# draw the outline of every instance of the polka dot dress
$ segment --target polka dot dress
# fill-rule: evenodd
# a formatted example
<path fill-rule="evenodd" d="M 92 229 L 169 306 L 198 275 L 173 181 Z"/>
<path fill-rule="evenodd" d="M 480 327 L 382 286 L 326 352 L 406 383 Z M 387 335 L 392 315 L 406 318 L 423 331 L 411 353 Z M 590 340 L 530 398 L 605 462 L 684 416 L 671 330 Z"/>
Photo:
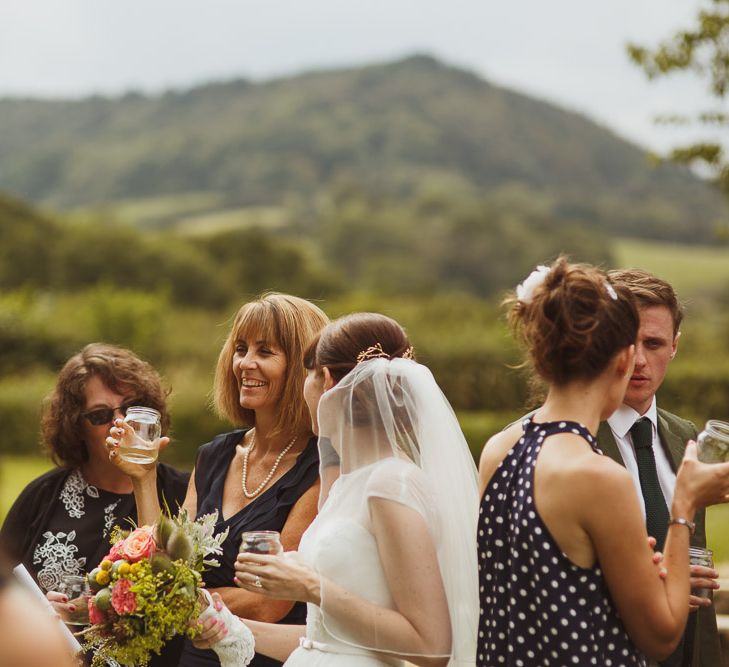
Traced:
<path fill-rule="evenodd" d="M 533 423 L 530 417 L 524 421 L 524 435 L 503 460 L 487 486 L 481 503 L 478 532 L 480 591 L 480 612 L 477 667 L 557 667 L 598 665 L 602 667 L 645 666 L 645 659 L 630 640 L 610 598 L 599 566 L 587 569 L 574 565 L 561 551 L 536 511 L 533 498 L 534 465 L 544 439 L 558 433 L 570 432 L 583 436 L 599 454 L 594 438 L 584 426 L 573 422 Z"/>

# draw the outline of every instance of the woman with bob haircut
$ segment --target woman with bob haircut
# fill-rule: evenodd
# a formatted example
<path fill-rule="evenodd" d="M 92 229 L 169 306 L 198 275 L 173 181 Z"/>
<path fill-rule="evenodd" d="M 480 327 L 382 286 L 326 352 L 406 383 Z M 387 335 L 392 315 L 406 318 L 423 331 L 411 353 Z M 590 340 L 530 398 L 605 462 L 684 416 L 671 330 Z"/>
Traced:
<path fill-rule="evenodd" d="M 478 532 L 481 607 L 477 664 L 481 667 L 497 665 L 646 665 L 646 656 L 659 661 L 670 655 L 683 633 L 689 609 L 689 535 L 697 508 L 726 501 L 729 490 L 729 464 L 708 465 L 697 462 L 695 443 L 689 441 L 676 481 L 663 564 L 666 571 L 659 575 L 632 478 L 624 468 L 600 452 L 595 441 L 598 427 L 621 403 L 633 370 L 639 317 L 630 289 L 610 282 L 605 272 L 560 258 L 550 267 L 540 266 L 518 288 L 510 303 L 509 319 L 517 337 L 526 345 L 533 374 L 549 387 L 545 402 L 536 412 L 488 440 L 480 460 L 481 504 Z"/>
<path fill-rule="evenodd" d="M 191 517 L 218 511 L 216 532 L 228 529 L 220 567 L 207 570 L 203 577 L 208 588 L 217 591 L 234 614 L 272 623 L 302 623 L 305 616 L 305 607 L 285 600 L 273 602 L 261 595 L 259 589 L 242 590 L 234 586 L 234 565 L 243 531 L 279 530 L 284 549 L 296 549 L 302 534 L 317 513 L 319 455 L 303 395 L 304 378 L 303 356 L 308 343 L 328 322 L 326 315 L 309 301 L 285 294 L 268 293 L 241 307 L 219 355 L 214 382 L 214 401 L 218 413 L 241 428 L 217 436 L 199 449 L 193 474 L 183 506 Z M 107 441 L 110 459 L 133 479 L 140 521 L 151 524 L 157 521 L 160 509 L 154 490 L 156 470 L 122 461 L 117 455 L 118 444 L 128 431 L 120 420 Z M 184 667 L 207 667 L 221 664 L 213 651 L 197 649 L 187 640 L 180 664 Z M 281 664 L 258 654 L 251 664 L 260 667 Z"/>
<path fill-rule="evenodd" d="M 244 621 L 254 636 L 257 651 L 286 661 L 286 667 L 378 667 L 403 665 L 403 661 L 429 667 L 474 665 L 478 603 L 475 527 L 477 516 L 477 477 L 473 460 L 457 421 L 428 368 L 416 362 L 404 328 L 387 316 L 373 313 L 355 313 L 332 322 L 312 344 L 305 360 L 308 371 L 304 394 L 319 441 L 322 466 L 333 449 L 339 459 L 337 480 L 322 473 L 319 513 L 302 537 L 298 552 L 275 555 L 239 554 L 236 566 L 238 584 L 248 591 L 258 590 L 274 599 L 293 599 L 308 602 L 306 628 Z M 250 632 L 222 609 L 223 626 L 207 626 L 197 643 L 212 645 L 226 657 L 224 667 L 244 667 L 245 663 L 226 656 L 245 655 L 237 646 L 252 642 Z"/>

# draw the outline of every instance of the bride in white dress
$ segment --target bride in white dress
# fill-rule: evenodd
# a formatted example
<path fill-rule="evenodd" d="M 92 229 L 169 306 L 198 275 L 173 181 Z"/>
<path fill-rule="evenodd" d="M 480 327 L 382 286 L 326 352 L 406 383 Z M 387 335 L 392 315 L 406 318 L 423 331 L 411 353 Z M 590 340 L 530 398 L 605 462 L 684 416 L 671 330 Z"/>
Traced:
<path fill-rule="evenodd" d="M 306 354 L 308 374 L 304 392 L 320 442 L 321 474 L 320 512 L 301 539 L 299 551 L 276 556 L 240 554 L 236 566 L 237 583 L 248 590 L 281 599 L 301 600 L 309 603 L 305 636 L 302 627 L 244 621 L 255 637 L 256 650 L 293 667 L 375 667 L 409 662 L 429 667 L 475 665 L 478 592 L 475 532 L 478 502 L 476 469 L 455 416 L 429 370 L 412 359 L 412 349 L 404 331 L 394 320 L 378 314 L 360 313 L 337 320 L 325 328 Z M 242 642 L 226 623 L 208 623 L 197 644 L 214 648 Z"/>

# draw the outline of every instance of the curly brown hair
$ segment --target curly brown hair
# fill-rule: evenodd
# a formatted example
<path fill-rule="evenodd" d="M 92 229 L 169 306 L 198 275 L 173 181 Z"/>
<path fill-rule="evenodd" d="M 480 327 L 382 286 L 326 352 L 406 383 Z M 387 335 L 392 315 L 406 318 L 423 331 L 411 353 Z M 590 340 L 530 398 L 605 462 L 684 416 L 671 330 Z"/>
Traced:
<path fill-rule="evenodd" d="M 517 338 L 526 346 L 529 356 L 528 364 L 540 379 L 559 386 L 576 379 L 592 379 L 603 371 L 617 352 L 635 342 L 639 326 L 639 318 L 634 296 L 626 285 L 612 283 L 604 272 L 590 265 L 570 263 L 565 257 L 560 257 L 554 263 L 541 284 L 536 288 L 528 302 L 512 297 L 506 301 L 510 306 L 509 322 Z"/>
<path fill-rule="evenodd" d="M 142 360 L 128 349 L 104 343 L 93 343 L 86 346 L 78 353 L 69 359 L 59 373 L 55 387 L 45 400 L 41 424 L 42 441 L 57 465 L 71 468 L 79 466 L 88 460 L 88 451 L 83 439 L 82 422 L 86 404 L 85 388 L 90 377 L 97 376 L 110 389 L 118 393 L 132 393 L 140 405 L 156 409 L 161 415 L 162 433 L 168 433 L 170 424 L 170 417 L 165 403 L 170 391 L 163 387 L 160 376 L 150 364 Z"/>

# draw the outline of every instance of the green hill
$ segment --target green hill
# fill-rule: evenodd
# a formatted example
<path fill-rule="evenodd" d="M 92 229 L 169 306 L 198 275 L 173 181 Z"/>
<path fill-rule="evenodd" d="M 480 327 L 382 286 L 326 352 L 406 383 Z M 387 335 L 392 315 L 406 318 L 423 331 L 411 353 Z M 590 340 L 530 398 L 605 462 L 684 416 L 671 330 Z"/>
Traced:
<path fill-rule="evenodd" d="M 252 206 L 277 206 L 296 196 L 308 198 L 329 186 L 346 180 L 369 192 L 397 197 L 435 186 L 458 192 L 485 194 L 517 188 L 527 200 L 534 197 L 547 201 L 551 217 L 601 229 L 604 233 L 688 241 L 711 241 L 715 222 L 723 213 L 721 198 L 687 171 L 671 165 L 653 169 L 643 151 L 582 116 L 488 83 L 471 73 L 451 67 L 424 55 L 397 62 L 344 70 L 315 72 L 262 83 L 239 80 L 148 96 L 130 93 L 122 97 L 69 100 L 0 99 L 0 182 L 5 190 L 31 201 L 65 209 L 124 200 L 169 201 L 177 195 L 195 193 L 190 212 L 197 215 Z M 172 218 L 187 213 L 172 205 Z"/>

